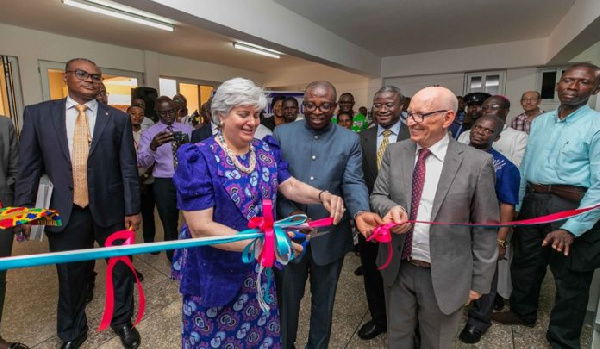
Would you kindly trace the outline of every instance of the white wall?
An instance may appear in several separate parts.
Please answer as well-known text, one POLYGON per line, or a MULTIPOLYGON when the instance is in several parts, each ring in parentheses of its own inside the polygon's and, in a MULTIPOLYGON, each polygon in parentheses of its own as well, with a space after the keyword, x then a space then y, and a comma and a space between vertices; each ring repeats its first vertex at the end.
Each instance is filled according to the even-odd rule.
POLYGON ((111 68, 144 73, 145 85, 158 88, 158 76, 168 76, 210 81, 223 81, 234 76, 244 76, 261 83, 263 79, 262 74, 225 66, 178 57, 170 56, 148 51, 134 49, 27 29, 9 25, 0 24, 0 55, 17 56, 20 72, 20 78, 25 105, 39 103, 42 99, 42 89, 38 60, 58 62, 65 62, 74 57, 84 57, 93 60, 102 68, 111 68))

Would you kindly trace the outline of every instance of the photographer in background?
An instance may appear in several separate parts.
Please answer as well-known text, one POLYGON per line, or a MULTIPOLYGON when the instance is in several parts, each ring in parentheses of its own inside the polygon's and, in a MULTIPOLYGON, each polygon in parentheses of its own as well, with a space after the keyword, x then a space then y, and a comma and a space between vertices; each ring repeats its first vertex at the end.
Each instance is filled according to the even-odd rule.
MULTIPOLYGON (((176 122, 176 111, 174 102, 166 96, 161 96, 156 100, 155 109, 160 121, 143 132, 138 148, 138 167, 149 168, 154 165, 153 175, 155 179, 154 184, 154 192, 156 200, 156 205, 163 227, 165 241, 176 240, 179 214, 177 207, 176 191, 172 179, 178 163, 176 153, 181 144, 189 143, 193 129, 190 125, 176 122)), ((172 260, 173 253, 170 249, 167 253, 168 260, 172 260)))

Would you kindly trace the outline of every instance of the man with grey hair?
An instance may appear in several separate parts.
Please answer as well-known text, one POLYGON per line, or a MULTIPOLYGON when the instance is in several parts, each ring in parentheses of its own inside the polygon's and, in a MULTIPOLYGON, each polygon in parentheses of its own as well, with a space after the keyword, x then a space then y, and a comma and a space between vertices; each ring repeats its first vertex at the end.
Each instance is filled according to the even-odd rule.
MULTIPOLYGON (((279 126, 275 128, 275 136, 281 145, 282 157, 288 161, 290 173, 299 180, 321 189, 323 193, 328 192, 342 196, 347 209, 341 221, 334 227, 313 231, 303 259, 290 262, 283 271, 278 273, 283 347, 293 349, 297 333, 300 305, 304 292, 307 278, 310 274, 312 302, 309 337, 307 343, 308 348, 327 348, 330 338, 333 306, 344 255, 353 248, 353 241, 350 225, 350 218, 358 216, 377 216, 369 211, 367 188, 364 183, 361 162, 362 158, 359 137, 353 132, 330 122, 336 107, 336 90, 330 82, 318 81, 309 84, 306 89, 303 101, 305 120, 279 126)), ((282 217, 303 213, 311 219, 330 217, 321 205, 306 205, 280 198, 277 204, 278 214, 282 217)))
MULTIPOLYGON (((368 129, 360 133, 362 152, 362 167, 366 184, 370 195, 371 194, 380 166, 382 157, 388 145, 410 138, 409 128, 400 121, 401 114, 403 109, 404 97, 398 88, 394 86, 383 86, 375 94, 373 100, 373 117, 377 126, 368 129)), ((381 274, 376 265, 376 259, 378 251, 378 244, 367 242, 363 236, 359 234, 359 248, 364 278, 364 284, 371 320, 364 324, 358 331, 358 336, 364 340, 369 340, 386 331, 387 325, 385 305, 385 299, 381 274)))
MULTIPOLYGON (((388 340, 390 348, 413 348, 415 330, 418 326, 422 348, 450 348, 455 337, 463 306, 489 292, 497 257, 496 230, 479 227, 415 224, 407 224, 406 220, 481 223, 498 221, 499 206, 495 196, 492 156, 455 141, 448 135, 448 128, 454 119, 457 107, 456 97, 449 89, 441 87, 426 87, 412 97, 407 120, 411 139, 390 145, 383 156, 380 169, 370 198, 371 206, 384 217, 383 222, 396 224, 392 229, 392 255, 388 256, 388 246, 380 243, 377 263, 381 265, 391 256, 391 262, 381 272, 383 277, 387 309, 388 340)), ((366 222, 367 216, 358 216, 357 225, 365 236, 371 234, 378 221, 366 222)))

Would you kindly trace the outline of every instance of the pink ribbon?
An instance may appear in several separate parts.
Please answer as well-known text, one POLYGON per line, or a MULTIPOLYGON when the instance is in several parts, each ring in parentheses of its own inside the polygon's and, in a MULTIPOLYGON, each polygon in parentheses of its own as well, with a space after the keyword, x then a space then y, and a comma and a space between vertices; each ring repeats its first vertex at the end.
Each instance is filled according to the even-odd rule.
MULTIPOLYGON (((600 208, 600 204, 597 204, 573 210, 563 211, 539 217, 502 223, 467 223, 445 222, 432 222, 411 220, 401 223, 404 224, 408 223, 413 224, 417 223, 433 225, 453 225, 479 227, 493 227, 516 226, 534 225, 547 224, 563 220, 600 208)), ((387 267, 390 263, 392 258, 393 250, 391 242, 392 241, 390 229, 397 225, 393 222, 377 226, 372 233, 366 240, 369 241, 375 240, 376 242, 388 244, 388 254, 386 262, 380 267, 377 269, 381 270, 387 267)))
MULTIPOLYGON (((114 266, 120 261, 125 263, 132 271, 136 279, 139 296, 139 309, 137 315, 136 321, 133 325, 134 328, 142 319, 145 307, 145 299, 142 286, 134 267, 129 256, 111 257, 108 262, 106 276, 106 296, 104 313, 100 324, 98 330, 106 330, 110 325, 112 320, 114 308, 114 288, 112 276, 114 266)), ((106 240, 105 247, 112 247, 115 240, 124 240, 124 245, 129 245, 134 243, 135 233, 132 229, 118 231, 109 236, 106 240)))
POLYGON ((259 261, 263 267, 273 267, 276 258, 275 251, 275 244, 274 221, 272 207, 272 200, 263 200, 262 207, 263 205, 263 217, 255 217, 250 219, 248 225, 252 229, 260 229, 264 234, 263 246, 259 258, 258 256, 259 261))
POLYGON ((391 245, 392 238, 391 234, 390 229, 394 227, 396 224, 392 222, 392 223, 383 224, 376 227, 373 232, 366 240, 369 242, 373 240, 379 243, 386 243, 388 246, 388 253, 386 262, 382 266, 378 267, 378 271, 379 270, 385 269, 390 263, 392 259, 393 252, 392 243, 391 245))

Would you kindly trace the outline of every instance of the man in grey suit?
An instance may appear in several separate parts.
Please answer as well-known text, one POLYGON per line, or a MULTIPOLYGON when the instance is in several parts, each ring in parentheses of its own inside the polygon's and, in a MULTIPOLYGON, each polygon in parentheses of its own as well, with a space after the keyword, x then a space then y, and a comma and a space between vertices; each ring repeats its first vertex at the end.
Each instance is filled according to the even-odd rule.
MULTIPOLYGON (((278 289, 281 299, 280 303, 283 347, 293 349, 297 333, 300 304, 303 297, 307 278, 310 274, 312 301, 310 329, 307 348, 327 348, 331 333, 331 320, 335 294, 344 256, 353 246, 350 224, 350 218, 357 215, 378 218, 376 214, 368 212, 369 208, 367 189, 363 180, 361 147, 358 135, 330 122, 336 106, 336 90, 330 82, 312 82, 306 88, 303 105, 305 120, 278 126, 275 130, 275 136, 281 145, 282 157, 289 162, 289 171, 297 179, 320 189, 342 197, 348 209, 342 219, 336 226, 314 233, 302 259, 295 263, 289 263, 279 275, 278 289)), ((283 217, 298 213, 304 213, 313 220, 331 216, 321 205, 302 205, 280 197, 277 204, 278 214, 283 217)))
MULTIPOLYGON (((383 222, 396 222, 392 240, 394 255, 391 263, 382 272, 385 289, 388 319, 389 348, 413 348, 413 334, 418 325, 422 348, 450 348, 456 333, 463 305, 489 292, 497 257, 496 230, 478 227, 418 224, 410 225, 406 220, 483 223, 498 222, 499 208, 494 189, 494 171, 490 155, 456 142, 448 136, 448 129, 454 119, 457 107, 456 96, 444 87, 427 87, 412 97, 407 123, 412 139, 390 145, 383 157, 380 170, 371 197, 371 206, 384 217, 383 222)), ((364 226, 368 216, 358 216, 357 225, 363 234, 368 235, 376 221, 370 222, 370 229, 364 226)), ((387 246, 381 245, 378 257, 379 265, 387 259, 387 246)))
MULTIPOLYGON (((121 111, 97 102, 96 98, 101 80, 101 72, 94 62, 81 58, 76 58, 67 62, 64 77, 68 90, 67 99, 48 101, 25 107, 23 118, 24 122, 19 145, 19 165, 15 195, 15 205, 31 207, 35 205, 38 184, 42 174, 46 172, 54 187, 49 207, 61 213, 63 225, 58 227, 46 227, 50 250, 54 252, 93 247, 96 240, 101 247, 112 233, 130 226, 136 229, 141 222, 139 180, 130 117, 121 111)), ((87 262, 57 263, 59 287, 59 297, 57 311, 57 336, 63 341, 62 348, 79 348, 87 338, 88 327, 85 312, 85 290, 93 263, 87 262)), ((115 288, 115 307, 111 325, 126 348, 137 348, 140 343, 139 332, 130 324, 133 313, 133 296, 132 273, 124 263, 118 263, 114 269, 113 280, 115 288)), ((24 235, 29 236, 30 227, 26 225, 22 227, 24 235)))
MULTIPOLYGON (((388 145, 410 138, 409 130, 400 120, 403 107, 404 97, 396 86, 384 86, 375 93, 373 100, 373 116, 377 125, 360 133, 363 160, 362 165, 365 181, 370 194, 373 190, 374 184, 378 174, 382 157, 388 145)), ((357 334, 362 340, 369 340, 386 331, 387 325, 382 276, 376 265, 376 259, 379 247, 376 243, 366 242, 363 236, 359 234, 359 248, 364 278, 364 286, 371 319, 360 328, 357 334)))

